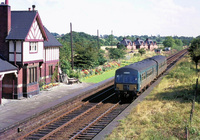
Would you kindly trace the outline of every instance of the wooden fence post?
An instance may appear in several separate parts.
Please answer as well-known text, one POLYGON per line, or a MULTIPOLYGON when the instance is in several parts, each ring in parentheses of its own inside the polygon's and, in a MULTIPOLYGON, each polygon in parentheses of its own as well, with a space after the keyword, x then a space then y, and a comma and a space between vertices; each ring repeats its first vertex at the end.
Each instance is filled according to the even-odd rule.
POLYGON ((198 90, 198 79, 197 77, 196 82, 195 94, 195 98, 197 98, 198 90))
POLYGON ((188 140, 188 127, 186 125, 185 132, 185 136, 186 140, 188 140))

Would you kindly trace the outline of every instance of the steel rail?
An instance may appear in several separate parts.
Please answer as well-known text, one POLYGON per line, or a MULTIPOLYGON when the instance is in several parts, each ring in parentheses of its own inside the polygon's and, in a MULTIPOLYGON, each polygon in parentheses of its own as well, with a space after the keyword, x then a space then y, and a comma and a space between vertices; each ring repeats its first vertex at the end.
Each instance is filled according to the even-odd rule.
POLYGON ((112 111, 112 110, 118 106, 120 102, 117 103, 112 106, 112 107, 107 110, 101 115, 93 121, 80 131, 71 138, 69 139, 72 140, 76 138, 82 133, 88 129, 90 127, 97 122, 102 118, 112 111))
POLYGON ((48 125, 49 125, 57 121, 67 115, 75 111, 76 110, 77 110, 82 107, 87 105, 87 103, 88 105, 90 101, 102 95, 110 90, 111 90, 114 88, 112 87, 106 90, 100 94, 97 95, 89 100, 78 106, 69 111, 62 114, 54 119, 35 129, 22 136, 17 139, 18 140, 22 140, 32 134, 40 130, 48 125))
POLYGON ((42 140, 43 140, 49 137, 60 130, 68 125, 81 117, 89 112, 93 110, 98 106, 102 105, 104 101, 115 95, 115 93, 112 94, 106 98, 104 99, 100 102, 91 108, 79 115, 66 123, 57 128, 48 134, 41 138, 39 139, 42 140))

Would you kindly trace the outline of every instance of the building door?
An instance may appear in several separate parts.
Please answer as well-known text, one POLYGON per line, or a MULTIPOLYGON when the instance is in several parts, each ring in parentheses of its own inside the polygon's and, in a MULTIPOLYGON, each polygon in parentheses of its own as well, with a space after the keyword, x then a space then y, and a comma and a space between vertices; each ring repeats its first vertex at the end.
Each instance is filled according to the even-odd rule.
POLYGON ((14 97, 14 85, 15 87, 14 77, 13 79, 14 75, 13 73, 10 74, 5 74, 5 75, 2 81, 2 98, 9 99, 13 99, 14 97))

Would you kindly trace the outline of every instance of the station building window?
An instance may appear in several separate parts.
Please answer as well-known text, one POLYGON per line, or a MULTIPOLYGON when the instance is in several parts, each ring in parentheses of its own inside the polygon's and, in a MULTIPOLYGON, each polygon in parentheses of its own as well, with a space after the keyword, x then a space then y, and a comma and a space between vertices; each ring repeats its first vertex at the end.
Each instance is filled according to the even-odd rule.
POLYGON ((38 42, 30 42, 30 46, 29 51, 35 53, 33 52, 37 52, 38 48, 38 42))
POLYGON ((31 67, 33 68, 29 68, 29 83, 32 83, 37 82, 37 67, 31 67))
POLYGON ((49 76, 52 76, 53 74, 53 65, 49 65, 49 76))

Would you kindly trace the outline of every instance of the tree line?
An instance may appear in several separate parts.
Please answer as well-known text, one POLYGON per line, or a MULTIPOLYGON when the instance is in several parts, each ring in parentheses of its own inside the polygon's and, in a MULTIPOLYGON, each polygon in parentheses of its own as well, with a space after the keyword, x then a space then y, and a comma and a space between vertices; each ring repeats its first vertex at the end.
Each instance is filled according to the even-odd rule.
MULTIPOLYGON (((93 68, 97 66, 102 65, 106 62, 110 60, 118 60, 116 59, 124 58, 126 53, 126 49, 125 47, 121 47, 116 49, 111 48, 106 50, 102 50, 101 51, 100 46, 116 46, 118 42, 122 41, 124 37, 122 36, 116 37, 118 36, 108 35, 101 35, 98 40, 97 36, 87 34, 83 32, 72 32, 73 36, 73 47, 74 65, 75 69, 86 69, 93 68), (107 52, 109 53, 104 53, 107 52)), ((192 37, 181 37, 175 36, 173 37, 169 36, 165 37, 157 36, 149 36, 145 35, 141 36, 133 35, 131 36, 125 36, 125 38, 132 40, 130 41, 135 41, 137 37, 145 41, 147 37, 148 38, 152 40, 157 42, 158 46, 160 44, 164 46, 165 47, 172 47, 172 48, 180 50, 183 46, 187 46, 191 43, 194 38, 192 37)), ((57 33, 52 33, 57 37, 58 37, 59 42, 64 46, 60 48, 60 62, 61 68, 63 72, 69 74, 73 74, 73 70, 71 68, 71 63, 72 61, 71 56, 70 33, 60 36, 59 37, 57 33)))

